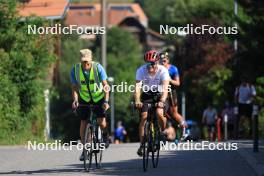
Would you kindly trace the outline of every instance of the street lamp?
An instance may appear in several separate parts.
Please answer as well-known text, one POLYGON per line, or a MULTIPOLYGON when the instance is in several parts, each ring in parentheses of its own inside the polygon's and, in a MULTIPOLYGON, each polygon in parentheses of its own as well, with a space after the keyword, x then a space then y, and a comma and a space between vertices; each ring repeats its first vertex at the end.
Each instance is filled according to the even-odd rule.
POLYGON ((45 118, 46 116, 45 121, 45 131, 44 129, 45 141, 47 141, 50 137, 50 107, 49 94, 49 92, 50 94, 49 89, 47 89, 44 91, 45 103, 45 114, 46 112, 45 118))

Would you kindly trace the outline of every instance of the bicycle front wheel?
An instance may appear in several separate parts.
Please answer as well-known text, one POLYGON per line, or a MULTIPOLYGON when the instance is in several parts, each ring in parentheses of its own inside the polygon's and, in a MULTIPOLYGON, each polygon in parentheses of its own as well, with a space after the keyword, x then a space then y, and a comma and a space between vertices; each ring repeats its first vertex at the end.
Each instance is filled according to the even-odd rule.
POLYGON ((150 132, 152 132, 152 135, 151 135, 153 139, 152 142, 153 140, 152 145, 152 160, 153 168, 157 168, 159 160, 160 144, 160 134, 158 125, 156 124, 154 128, 151 129, 154 129, 150 132))
POLYGON ((146 172, 147 170, 148 164, 149 154, 150 134, 150 126, 149 122, 146 122, 144 127, 144 131, 143 142, 142 140, 143 144, 143 171, 146 172))
POLYGON ((83 149, 84 159, 84 167, 85 171, 86 171, 90 172, 89 171, 91 167, 92 161, 92 153, 93 155, 92 148, 92 140, 93 142, 92 128, 90 124, 87 124, 86 131, 85 129, 84 145, 83 149), (89 162, 86 161, 90 160, 89 161, 89 162))

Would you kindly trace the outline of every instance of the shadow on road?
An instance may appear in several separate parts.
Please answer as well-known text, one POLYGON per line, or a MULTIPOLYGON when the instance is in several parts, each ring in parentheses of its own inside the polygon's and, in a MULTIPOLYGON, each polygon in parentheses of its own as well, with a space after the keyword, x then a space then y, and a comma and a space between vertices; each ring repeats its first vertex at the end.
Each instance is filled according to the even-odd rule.
MULTIPOLYGON (((195 175, 210 176, 214 175, 217 176, 228 175, 237 176, 246 175, 248 176, 255 175, 254 171, 249 167, 245 160, 238 155, 237 151, 207 151, 175 151, 165 152, 161 151, 159 163, 158 168, 153 168, 152 165, 151 158, 149 161, 149 165, 147 173, 143 173, 142 162, 142 158, 139 157, 135 159, 126 160, 122 160, 115 162, 102 162, 102 169, 94 169, 95 165, 92 166, 93 168, 89 174, 96 175, 146 175, 165 175, 169 174, 185 176, 195 175)), ((80 173, 84 174, 83 166, 81 162, 80 164, 74 164, 64 165, 58 166, 62 168, 43 169, 39 170, 20 171, 0 172, 0 175, 18 174, 40 174, 47 175, 57 173, 61 175, 66 174, 73 174, 80 173)))
MULTIPOLYGON (((142 161, 142 158, 139 157, 138 159, 124 160, 116 162, 110 162, 102 163, 102 168, 98 169, 95 169, 95 165, 93 163, 92 167, 91 174, 100 175, 139 175, 143 174, 142 161)), ((64 165, 60 168, 44 169, 36 170, 20 171, 0 172, 0 175, 14 175, 12 174, 20 175, 25 174, 29 175, 40 174, 46 175, 53 174, 61 174, 65 173, 66 174, 75 173, 81 172, 79 173, 84 173, 83 166, 83 164, 79 163, 81 164, 76 164, 64 165)), ((155 169, 152 166, 151 159, 150 157, 149 164, 148 172, 143 175, 149 175, 147 174, 153 175, 155 170, 156 171, 160 170, 159 168, 155 169)), ((175 158, 175 154, 171 153, 171 154, 164 156, 160 156, 160 161, 163 162, 167 162, 171 159, 168 158, 175 158)), ((160 172, 155 172, 158 173, 160 172)))
POLYGON ((46 175, 56 173, 70 173, 83 172, 83 169, 72 168, 66 169, 68 168, 63 168, 61 169, 43 169, 39 170, 23 171, 18 171, 4 172, 0 172, 0 175, 9 175, 18 174, 16 175, 23 174, 31 175, 34 174, 44 174, 46 175))

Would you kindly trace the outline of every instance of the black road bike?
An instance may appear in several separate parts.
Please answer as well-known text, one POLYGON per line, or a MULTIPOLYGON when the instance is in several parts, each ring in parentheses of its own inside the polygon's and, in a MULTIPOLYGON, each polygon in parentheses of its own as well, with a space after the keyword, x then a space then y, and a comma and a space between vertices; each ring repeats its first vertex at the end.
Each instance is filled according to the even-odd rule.
POLYGON ((95 165, 97 169, 102 167, 101 166, 103 151, 104 149, 102 144, 104 144, 102 131, 96 120, 96 118, 93 114, 94 108, 97 106, 93 105, 78 105, 80 106, 84 106, 88 108, 91 108, 91 111, 90 116, 87 122, 87 125, 85 131, 83 147, 84 160, 83 162, 84 170, 89 172, 91 168, 93 159, 94 158, 95 165))
POLYGON ((158 121, 156 113, 156 103, 149 103, 147 104, 148 108, 148 115, 147 120, 144 127, 144 134, 142 143, 143 149, 143 169, 145 173, 147 171, 149 159, 151 154, 153 168, 157 168, 159 160, 160 142, 160 128, 158 124, 158 121))

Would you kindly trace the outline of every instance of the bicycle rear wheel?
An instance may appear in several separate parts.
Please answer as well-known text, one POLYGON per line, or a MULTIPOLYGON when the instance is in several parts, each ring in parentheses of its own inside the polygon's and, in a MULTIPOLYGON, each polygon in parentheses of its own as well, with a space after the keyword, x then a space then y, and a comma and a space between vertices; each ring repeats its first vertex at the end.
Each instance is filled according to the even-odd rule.
POLYGON ((84 144, 83 148, 84 160, 84 167, 85 171, 88 171, 89 172, 91 166, 92 160, 92 139, 93 137, 92 132, 92 128, 90 124, 89 125, 88 123, 85 131, 84 144), (86 161, 90 160, 89 161, 89 162, 86 161))
POLYGON ((143 144, 143 170, 144 172, 147 171, 148 163, 149 156, 150 138, 150 126, 149 122, 146 122, 144 128, 143 144))

